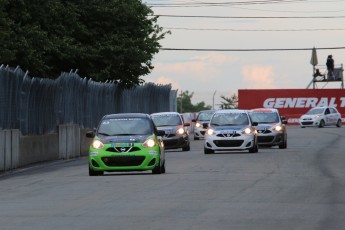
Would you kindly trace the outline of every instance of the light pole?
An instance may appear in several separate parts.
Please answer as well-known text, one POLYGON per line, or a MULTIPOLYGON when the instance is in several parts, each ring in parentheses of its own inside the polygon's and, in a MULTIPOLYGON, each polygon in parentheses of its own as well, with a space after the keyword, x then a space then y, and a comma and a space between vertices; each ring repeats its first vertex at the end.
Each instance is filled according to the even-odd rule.
POLYGON ((183 91, 181 89, 181 94, 180 107, 180 113, 182 113, 182 103, 183 91))
POLYGON ((215 91, 213 95, 213 104, 212 108, 214 109, 214 98, 217 91, 215 91))

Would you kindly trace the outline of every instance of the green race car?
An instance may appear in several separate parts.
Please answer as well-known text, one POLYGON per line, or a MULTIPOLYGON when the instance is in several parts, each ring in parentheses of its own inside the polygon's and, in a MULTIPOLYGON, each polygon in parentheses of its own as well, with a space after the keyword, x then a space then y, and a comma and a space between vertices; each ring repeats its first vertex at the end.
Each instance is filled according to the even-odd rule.
POLYGON ((113 114, 104 116, 101 120, 96 130, 87 133, 86 136, 94 139, 89 149, 88 163, 89 165, 89 175, 94 176, 103 175, 105 171, 109 172, 130 171, 141 171, 152 170, 152 173, 157 174, 165 173, 165 150, 162 138, 164 131, 158 131, 149 115, 140 113, 125 113, 121 114, 113 114))

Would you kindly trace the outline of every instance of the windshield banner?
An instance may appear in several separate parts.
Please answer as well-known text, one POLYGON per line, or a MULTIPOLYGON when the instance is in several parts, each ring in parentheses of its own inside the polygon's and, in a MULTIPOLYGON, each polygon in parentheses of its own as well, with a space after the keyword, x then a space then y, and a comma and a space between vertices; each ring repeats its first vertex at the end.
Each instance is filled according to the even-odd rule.
POLYGON ((345 89, 264 89, 244 90, 240 89, 238 92, 238 108, 241 109, 268 108, 274 108, 279 110, 281 116, 285 116, 288 121, 288 124, 297 125, 299 118, 311 108, 321 106, 332 106, 336 108, 341 115, 343 123, 345 122, 345 89))

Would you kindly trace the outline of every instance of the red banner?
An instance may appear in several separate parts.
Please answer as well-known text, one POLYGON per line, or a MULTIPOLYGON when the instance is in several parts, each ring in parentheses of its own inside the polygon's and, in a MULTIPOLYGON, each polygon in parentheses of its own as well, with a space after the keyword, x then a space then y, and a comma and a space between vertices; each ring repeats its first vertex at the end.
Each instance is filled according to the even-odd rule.
POLYGON ((310 108, 320 106, 333 106, 341 113, 343 122, 345 122, 345 89, 258 89, 256 90, 238 90, 238 105, 239 109, 268 108, 273 108, 278 109, 281 115, 286 117, 288 121, 288 124, 298 124, 298 121, 301 115, 305 114, 310 108))

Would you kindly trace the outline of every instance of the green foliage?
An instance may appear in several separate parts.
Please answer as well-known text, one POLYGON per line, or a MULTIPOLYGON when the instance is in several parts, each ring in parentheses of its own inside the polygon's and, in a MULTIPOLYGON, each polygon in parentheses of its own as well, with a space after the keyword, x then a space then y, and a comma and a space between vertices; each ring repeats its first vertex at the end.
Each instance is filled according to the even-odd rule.
POLYGON ((124 88, 142 84, 144 81, 141 77, 150 73, 153 68, 151 61, 160 48, 159 41, 164 38, 167 33, 157 23, 158 16, 153 16, 153 11, 139 0, 77 0, 73 1, 63 0, 0 0, 0 15, 1 35, 1 41, 3 48, 0 52, 0 63, 7 64, 14 66, 20 65, 22 69, 28 69, 31 75, 42 77, 57 77, 63 70, 68 72, 72 69, 78 69, 78 73, 82 76, 89 77, 96 81, 117 80, 124 88))
POLYGON ((224 95, 221 95, 221 97, 224 101, 221 102, 221 109, 234 109, 238 108, 238 96, 234 93, 233 95, 229 97, 225 97, 224 95))
POLYGON ((202 110, 212 109, 210 105, 207 105, 206 107, 205 102, 200 102, 195 105, 192 104, 191 100, 193 96, 194 93, 189 93, 189 91, 185 91, 177 97, 177 110, 179 113, 194 112, 198 112, 202 110), (181 104, 182 106, 182 112, 181 109, 181 104), (182 105, 181 103, 182 100, 182 105))

